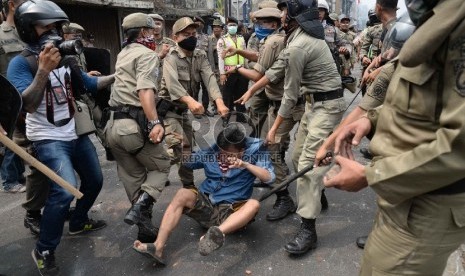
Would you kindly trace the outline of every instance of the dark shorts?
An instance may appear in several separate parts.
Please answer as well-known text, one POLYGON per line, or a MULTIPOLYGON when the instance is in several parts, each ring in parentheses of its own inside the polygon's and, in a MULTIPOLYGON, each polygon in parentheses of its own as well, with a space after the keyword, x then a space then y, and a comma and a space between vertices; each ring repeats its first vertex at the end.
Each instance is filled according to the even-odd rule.
POLYGON ((222 223, 233 213, 241 208, 247 201, 242 201, 237 203, 231 204, 223 204, 213 205, 209 199, 208 196, 200 192, 196 189, 192 187, 191 191, 197 194, 197 199, 195 204, 192 209, 185 208, 183 211, 184 214, 192 218, 198 222, 202 226, 206 228, 213 226, 218 226, 222 223))

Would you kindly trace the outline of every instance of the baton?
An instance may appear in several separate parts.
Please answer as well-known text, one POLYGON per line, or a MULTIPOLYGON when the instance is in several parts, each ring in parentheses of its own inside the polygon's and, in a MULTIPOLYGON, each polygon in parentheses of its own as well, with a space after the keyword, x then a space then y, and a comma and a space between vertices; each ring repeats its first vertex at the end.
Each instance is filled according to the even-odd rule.
POLYGON ((8 148, 19 156, 25 161, 48 177, 73 195, 78 199, 82 198, 83 194, 73 186, 62 178, 49 168, 35 158, 24 150, 10 139, 2 133, 0 133, 0 142, 8 148))
MULTIPOLYGON (((298 178, 302 176, 313 169, 314 167, 314 163, 310 164, 294 174, 290 175, 287 179, 277 186, 272 189, 262 196, 259 200, 259 202, 261 202, 283 188, 288 186, 294 181, 298 178)), ((327 152, 325 158, 331 157, 333 156, 332 152, 327 152)))

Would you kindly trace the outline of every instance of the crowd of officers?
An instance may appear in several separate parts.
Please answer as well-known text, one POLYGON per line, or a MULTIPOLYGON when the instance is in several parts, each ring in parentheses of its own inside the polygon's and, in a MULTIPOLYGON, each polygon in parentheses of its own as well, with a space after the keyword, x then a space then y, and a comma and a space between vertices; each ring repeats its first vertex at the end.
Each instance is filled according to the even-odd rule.
MULTIPOLYGON (((70 77, 89 91, 98 90, 113 83, 108 109, 103 122, 104 142, 116 160, 118 173, 131 205, 123 221, 139 228, 137 239, 144 244, 156 241, 158 229, 152 223, 152 210, 167 183, 171 166, 176 165, 183 188, 192 189, 196 186, 192 169, 183 165, 195 146, 192 123, 196 117, 220 115, 226 127, 233 118, 252 127, 251 136, 264 140, 270 155, 276 178, 273 188, 285 181, 291 170, 284 161, 291 141, 290 131, 299 125, 291 152, 293 169, 298 172, 309 166, 315 167, 297 180, 296 203, 285 186, 277 192, 275 204, 265 217, 270 221, 280 220, 295 212, 301 217, 301 228, 284 248, 291 254, 303 254, 317 247, 316 219, 328 206, 324 186, 356 192, 369 185, 377 192, 379 210, 373 230, 366 244, 361 275, 441 275, 448 257, 465 239, 463 169, 459 167, 464 138, 464 70, 464 4, 452 0, 430 1, 405 1, 423 3, 407 6, 413 13, 397 17, 397 0, 376 0, 376 9, 370 10, 367 28, 358 34, 354 32, 350 16, 333 14, 325 0, 262 1, 250 16, 253 23, 253 32, 247 40, 240 33, 238 19, 229 16, 224 23, 217 19, 213 20, 211 36, 204 33, 205 23, 201 17, 182 17, 173 24, 171 38, 164 37, 164 18, 157 14, 134 13, 125 17, 122 24, 125 40, 116 62, 114 75, 104 77, 98 72, 86 72, 84 57, 75 56, 80 71, 54 69, 61 65, 57 47, 40 45, 43 37, 50 39, 62 30, 64 35, 82 32, 83 28, 74 23, 68 24, 67 16, 46 0, 9 0, 9 14, 2 26, 2 40, 16 23, 20 40, 15 38, 22 52, 9 66, 7 76, 22 94, 26 119, 27 144, 38 158, 77 187, 73 169, 80 175, 84 198, 77 201, 75 210, 70 214, 70 231, 72 235, 103 228, 107 223, 88 218, 87 213, 99 193, 103 180, 99 167, 90 172, 79 166, 79 162, 95 163, 96 153, 87 135, 77 136, 68 120, 61 125, 50 119, 45 99, 53 94, 59 106, 55 108, 57 119, 74 113, 66 96, 59 100, 57 85, 65 89, 70 77), (347 107, 344 97, 344 87, 355 93, 354 66, 359 60, 363 68, 360 86, 365 96, 358 106, 341 122, 347 107), (354 161, 351 145, 357 145, 365 134, 372 139, 369 153, 375 156, 367 168, 354 161), (58 145, 68 158, 68 172, 60 172, 59 163, 50 153, 50 147, 58 145), (25 72, 31 55, 38 58, 38 68, 25 72), (437 26, 447 20, 447 34, 437 26), (45 80, 53 73, 51 89, 45 80), (399 51, 406 42, 410 48, 399 51), (42 13, 33 14, 37 7, 42 13), (86 149, 77 153, 77 147, 86 149)), ((49 186, 45 177, 33 169, 26 181, 27 199, 25 225, 40 238, 33 253, 34 260, 50 261, 59 242, 72 197, 56 184, 49 186)), ((40 272, 47 272, 46 266, 56 268, 47 262, 40 272)))

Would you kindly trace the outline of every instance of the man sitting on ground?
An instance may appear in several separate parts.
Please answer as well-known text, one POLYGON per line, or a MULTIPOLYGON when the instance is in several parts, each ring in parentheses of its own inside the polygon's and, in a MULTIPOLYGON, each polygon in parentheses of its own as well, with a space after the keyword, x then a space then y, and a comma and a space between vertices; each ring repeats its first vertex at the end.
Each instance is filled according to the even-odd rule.
POLYGON ((226 235, 242 228, 253 220, 259 209, 259 202, 251 197, 253 190, 253 183, 256 177, 265 183, 270 184, 274 181, 275 177, 269 154, 264 148, 261 140, 255 138, 245 137, 245 133, 239 129, 237 124, 231 124, 221 132, 220 131, 215 144, 210 149, 192 154, 184 165, 194 169, 204 168, 206 179, 201 184, 198 191, 196 187, 188 188, 181 188, 176 194, 167 209, 163 217, 156 241, 152 243, 142 243, 136 239, 134 243, 134 250, 154 258, 157 264, 165 264, 162 258, 163 250, 170 233, 175 229, 183 213, 191 217, 208 230, 206 234, 199 239, 199 253, 206 256, 223 245, 226 235))

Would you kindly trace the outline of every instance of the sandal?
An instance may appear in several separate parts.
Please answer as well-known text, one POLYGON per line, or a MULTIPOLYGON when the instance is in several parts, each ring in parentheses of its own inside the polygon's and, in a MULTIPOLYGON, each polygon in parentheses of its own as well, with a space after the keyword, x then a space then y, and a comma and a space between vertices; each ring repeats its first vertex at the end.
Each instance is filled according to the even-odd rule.
POLYGON ((198 246, 199 253, 204 256, 208 255, 215 250, 219 248, 224 245, 225 236, 223 232, 216 226, 211 226, 213 227, 210 227, 205 235, 201 237, 198 246))
POLYGON ((155 260, 156 264, 158 264, 164 266, 166 265, 165 260, 161 258, 156 255, 156 248, 154 244, 152 243, 140 243, 146 245, 146 249, 145 250, 137 248, 138 247, 133 246, 133 249, 142 254, 150 258, 156 259, 155 260))

